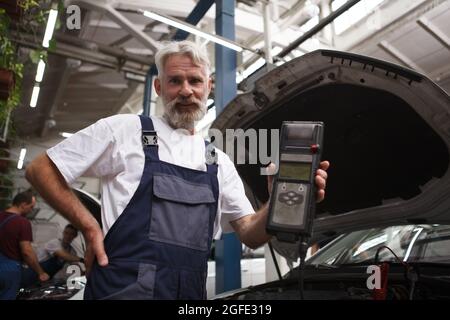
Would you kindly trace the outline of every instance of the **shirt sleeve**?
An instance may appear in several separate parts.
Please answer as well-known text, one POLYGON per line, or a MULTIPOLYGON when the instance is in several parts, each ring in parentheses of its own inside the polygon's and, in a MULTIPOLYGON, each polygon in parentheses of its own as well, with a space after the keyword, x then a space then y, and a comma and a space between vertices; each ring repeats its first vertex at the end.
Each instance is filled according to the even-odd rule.
POLYGON ((29 221, 25 219, 21 219, 20 223, 19 228, 18 238, 19 242, 22 241, 28 241, 32 242, 33 241, 32 230, 31 225, 29 221))
POLYGON ((230 224, 230 222, 255 212, 245 193, 244 185, 233 163, 226 154, 223 154, 224 160, 222 165, 222 169, 223 182, 221 188, 221 200, 220 207, 222 215, 221 226, 223 232, 228 233, 234 231, 230 224))
POLYGON ((117 146, 115 137, 108 123, 106 118, 98 121, 92 125, 76 133, 55 146, 47 150, 47 154, 54 163, 69 184, 73 183, 79 176, 92 176, 99 177, 113 175, 119 172, 123 166, 117 146))

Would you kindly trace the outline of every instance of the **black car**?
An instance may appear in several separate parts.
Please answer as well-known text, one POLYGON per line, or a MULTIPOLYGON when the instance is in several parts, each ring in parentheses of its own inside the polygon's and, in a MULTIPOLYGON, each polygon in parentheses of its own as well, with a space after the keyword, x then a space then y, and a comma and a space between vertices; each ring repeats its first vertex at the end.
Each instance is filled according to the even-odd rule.
MULTIPOLYGON (((224 133, 226 129, 279 129, 283 121, 321 121, 325 123, 323 158, 330 161, 325 200, 317 206, 311 243, 331 242, 308 261, 304 273, 304 296, 308 299, 450 299, 450 248, 449 244, 450 196, 449 148, 450 144, 450 99, 447 93, 425 76, 397 65, 365 56, 329 50, 318 50, 290 61, 272 70, 247 86, 247 91, 239 95, 219 114, 212 127, 224 133), (407 239, 409 244, 414 240, 414 245, 408 254, 403 247, 390 248, 392 242, 380 241, 371 247, 366 241, 392 230, 421 230, 422 237, 407 239), (368 284, 370 266, 377 267, 385 287, 372 289, 368 284)), ((299 298, 298 269, 294 269, 278 281, 221 295, 216 298, 243 299, 282 299, 299 298)), ((241 164, 236 167, 244 181, 249 197, 256 208, 268 200, 266 177, 259 174, 262 164, 241 164)), ((276 250, 292 261, 298 258, 298 245, 272 241, 276 250)))

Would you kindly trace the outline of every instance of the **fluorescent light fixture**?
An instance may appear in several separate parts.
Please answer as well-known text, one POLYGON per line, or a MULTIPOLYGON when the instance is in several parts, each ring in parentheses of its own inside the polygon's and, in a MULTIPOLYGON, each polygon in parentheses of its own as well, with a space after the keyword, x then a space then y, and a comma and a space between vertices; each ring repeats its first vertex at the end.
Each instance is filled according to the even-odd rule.
POLYGON ((142 75, 130 72, 125 72, 125 77, 126 79, 136 81, 141 83, 145 83, 146 79, 146 77, 142 75))
POLYGON ((33 89, 33 90, 30 103, 30 107, 35 108, 37 104, 38 99, 40 90, 40 87, 37 85, 35 85, 33 89))
POLYGON ((27 151, 26 148, 22 148, 20 152, 18 164, 17 165, 17 169, 19 169, 19 170, 23 168, 23 165, 25 157, 27 151))
POLYGON ((261 58, 260 58, 242 72, 242 76, 245 78, 246 78, 252 74, 260 68, 266 63, 265 59, 261 58))
POLYGON ((73 134, 74 133, 60 132, 60 135, 65 138, 68 138, 72 136, 73 134))
POLYGON ((48 48, 49 46, 49 42, 52 38, 55 26, 58 13, 58 11, 54 9, 50 9, 49 15, 45 32, 42 44, 43 47, 48 48))
POLYGON ((35 81, 40 83, 42 81, 45 69, 46 64, 45 63, 42 59, 40 59, 38 64, 36 76, 35 81))
MULTIPOLYGON (((206 39, 214 42, 221 45, 239 52, 243 51, 243 47, 225 38, 199 30, 199 29, 180 20, 161 14, 145 10, 141 10, 143 15, 150 18, 167 24, 190 33, 194 34, 206 39)), ((250 49, 244 48, 247 50, 254 51, 250 49)))

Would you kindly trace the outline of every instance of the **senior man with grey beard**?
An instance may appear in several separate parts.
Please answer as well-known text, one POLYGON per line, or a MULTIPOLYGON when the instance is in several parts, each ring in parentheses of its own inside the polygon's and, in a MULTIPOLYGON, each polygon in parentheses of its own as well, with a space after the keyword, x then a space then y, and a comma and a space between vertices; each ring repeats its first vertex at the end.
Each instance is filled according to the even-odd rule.
MULTIPOLYGON (((265 231, 268 208, 267 204, 255 212, 245 194, 243 184, 231 160, 221 150, 216 150, 214 162, 206 161, 207 143, 195 130, 195 125, 206 113, 206 100, 211 90, 210 63, 204 49, 189 41, 166 43, 155 56, 158 74, 153 85, 164 104, 164 114, 162 118, 133 115, 117 115, 103 119, 75 134, 36 158, 27 168, 26 177, 44 198, 82 232, 87 242, 85 261, 89 272, 84 299, 206 299, 207 261, 212 240, 220 238, 221 233, 235 231, 242 242, 252 249, 262 245, 271 238, 265 231), (102 230, 97 222, 71 191, 69 185, 82 175, 100 177, 102 193, 102 230)), ((323 200, 329 162, 323 162, 316 175, 317 201, 323 200)))

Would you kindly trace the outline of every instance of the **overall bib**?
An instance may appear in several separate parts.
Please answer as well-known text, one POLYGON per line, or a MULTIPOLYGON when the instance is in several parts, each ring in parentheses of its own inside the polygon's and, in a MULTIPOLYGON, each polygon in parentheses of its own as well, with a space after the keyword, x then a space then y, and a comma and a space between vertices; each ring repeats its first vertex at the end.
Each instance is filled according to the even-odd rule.
POLYGON ((130 202, 106 235, 104 243, 109 262, 108 267, 100 267, 95 260, 85 288, 85 299, 206 299, 207 264, 212 240, 214 223, 216 215, 219 191, 217 176, 217 164, 206 164, 207 172, 182 167, 159 160, 156 132, 149 117, 140 116, 143 132, 142 136, 145 159, 144 171, 138 187, 130 202))

